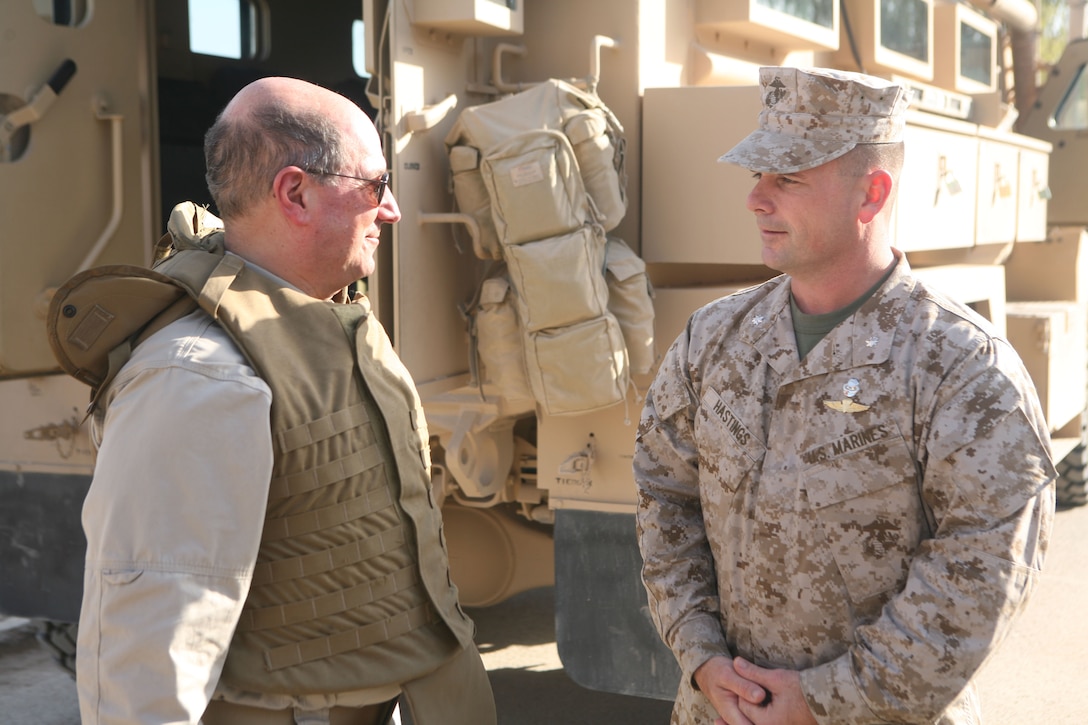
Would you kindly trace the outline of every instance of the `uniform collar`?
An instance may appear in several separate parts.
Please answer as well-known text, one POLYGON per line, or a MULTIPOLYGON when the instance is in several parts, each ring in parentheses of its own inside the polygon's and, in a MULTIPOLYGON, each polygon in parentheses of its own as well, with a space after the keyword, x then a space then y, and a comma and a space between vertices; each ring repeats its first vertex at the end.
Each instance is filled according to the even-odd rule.
POLYGON ((788 276, 780 276, 778 285, 765 297, 750 309, 741 325, 741 338, 760 352, 769 365, 780 374, 801 377, 846 368, 884 363, 890 356, 897 328, 909 309, 911 294, 916 283, 905 256, 897 250, 893 250, 898 261, 889 278, 854 314, 839 324, 800 362, 790 309, 790 281, 788 276))

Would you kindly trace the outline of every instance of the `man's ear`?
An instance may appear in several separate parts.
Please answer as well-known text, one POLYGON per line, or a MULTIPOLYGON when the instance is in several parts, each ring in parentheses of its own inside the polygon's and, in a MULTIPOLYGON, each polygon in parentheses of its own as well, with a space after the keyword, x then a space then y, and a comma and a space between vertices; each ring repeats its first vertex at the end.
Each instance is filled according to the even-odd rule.
POLYGON ((868 173, 864 178, 866 184, 865 191, 865 197, 859 211, 859 220, 863 223, 870 223, 890 202, 893 183, 892 176, 886 171, 879 168, 868 173))
POLYGON ((312 202, 311 193, 315 182, 310 175, 297 166, 286 166, 279 171, 274 178, 272 185, 272 195, 285 218, 296 224, 305 223, 312 211, 312 202))

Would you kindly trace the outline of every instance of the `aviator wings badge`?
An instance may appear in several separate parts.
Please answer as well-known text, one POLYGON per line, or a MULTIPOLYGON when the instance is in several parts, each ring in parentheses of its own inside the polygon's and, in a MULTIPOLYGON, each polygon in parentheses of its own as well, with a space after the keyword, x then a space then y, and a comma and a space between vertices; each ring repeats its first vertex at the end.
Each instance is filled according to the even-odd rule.
POLYGON ((870 406, 859 404, 847 398, 840 401, 835 401, 827 400, 823 401, 824 405, 833 410, 846 413, 853 413, 868 410, 870 406))
POLYGON ((859 404, 852 399, 860 392, 860 384, 857 379, 851 378, 843 385, 843 393, 846 397, 840 400, 833 401, 829 400, 823 400, 824 405, 830 409, 845 413, 854 413, 868 410, 870 406, 859 404))

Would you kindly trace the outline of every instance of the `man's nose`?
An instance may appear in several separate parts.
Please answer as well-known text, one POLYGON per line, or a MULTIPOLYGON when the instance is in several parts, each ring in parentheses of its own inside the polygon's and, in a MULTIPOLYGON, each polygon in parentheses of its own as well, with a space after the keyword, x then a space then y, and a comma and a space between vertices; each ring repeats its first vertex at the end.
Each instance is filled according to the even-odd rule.
POLYGON ((758 179, 746 198, 746 208, 753 213, 768 213, 772 205, 767 193, 767 183, 765 178, 758 179))
POLYGON ((397 202, 391 188, 387 188, 380 207, 380 215, 383 221, 387 223, 395 223, 401 219, 402 215, 397 202))

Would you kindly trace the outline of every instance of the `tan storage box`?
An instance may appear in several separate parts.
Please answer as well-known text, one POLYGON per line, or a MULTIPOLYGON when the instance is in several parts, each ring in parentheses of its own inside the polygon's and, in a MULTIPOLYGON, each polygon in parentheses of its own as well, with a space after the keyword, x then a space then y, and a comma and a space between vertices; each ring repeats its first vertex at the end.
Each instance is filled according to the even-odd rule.
POLYGON ((655 288, 655 317, 654 324, 659 356, 662 356, 669 347, 684 330, 691 315, 699 308, 715 300, 754 286, 761 283, 755 281, 730 285, 694 287, 655 288))
POLYGON ((1006 284, 1004 267, 996 265, 953 264, 913 268, 914 275, 933 288, 968 305, 992 323, 1000 336, 1006 334, 1006 284))
POLYGON ((1011 302, 1006 305, 1008 338, 1021 357, 1035 385, 1051 431, 1056 431, 1082 412, 1085 407, 1088 382, 1088 321, 1083 307, 1074 302, 1011 302))
POLYGON ((1012 241, 1017 224, 1019 181, 1019 150, 1016 146, 980 137, 978 151, 978 186, 976 204, 976 244, 1002 243, 1012 241))
MULTIPOLYGON (((1051 145, 1039 141, 1035 148, 1021 147, 1018 183, 1017 242, 1035 242, 1047 239, 1047 217, 1050 193, 1048 180, 1051 145)), ((1023 143, 1027 144, 1029 140, 1021 136, 1023 143)))
POLYGON ((413 22, 422 26, 435 28, 454 33, 490 36, 514 36, 523 34, 524 22, 523 6, 520 2, 513 8, 493 0, 415 0, 413 22))
POLYGON ((1083 227, 1052 227, 1045 242, 1034 244, 1016 245, 1004 266, 1006 270, 1006 293, 1008 301, 1052 300, 1073 301, 1088 304, 1088 235, 1083 227))
POLYGON ((759 86, 721 87, 646 88, 643 99, 642 198, 653 201, 642 205, 642 257, 647 263, 762 264, 762 245, 754 215, 746 207, 746 199, 755 182, 750 171, 735 165, 717 162, 718 157, 748 135, 758 126, 761 98, 759 86))
POLYGON ((976 244, 1001 243, 1014 240, 1020 242, 1040 242, 1047 238, 1048 175, 1050 144, 1023 135, 1010 133, 978 126, 979 144, 977 220, 976 244))
MULTIPOLYGON (((915 251, 971 247, 975 244, 979 144, 976 125, 915 111, 908 111, 904 140, 906 152, 895 213, 895 246, 904 251, 915 251)), ((1008 227, 1010 240, 1014 229, 1014 219, 1008 227)))

